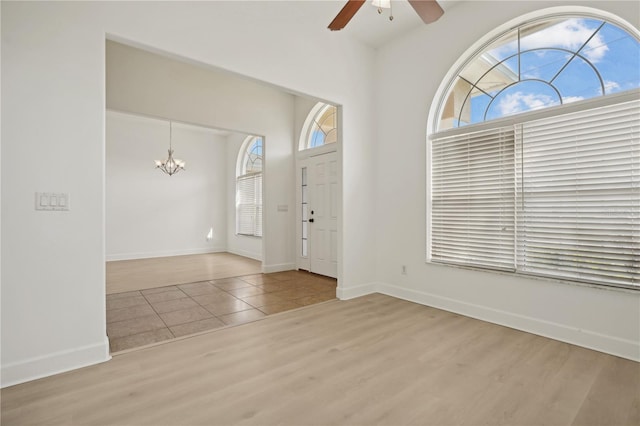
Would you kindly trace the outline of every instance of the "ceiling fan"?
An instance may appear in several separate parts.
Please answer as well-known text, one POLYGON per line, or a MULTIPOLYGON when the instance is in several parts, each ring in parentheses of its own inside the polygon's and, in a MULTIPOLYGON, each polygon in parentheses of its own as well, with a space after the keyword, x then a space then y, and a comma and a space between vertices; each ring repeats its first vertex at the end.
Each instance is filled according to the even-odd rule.
MULTIPOLYGON (((427 24, 434 22, 442 16, 444 12, 443 10, 436 0, 408 0, 408 1, 423 21, 427 24)), ((345 27, 355 14, 367 0, 348 0, 343 8, 329 25, 328 28, 333 31, 338 31, 345 27)), ((380 8, 381 7, 380 0, 374 0, 373 3, 380 8)))

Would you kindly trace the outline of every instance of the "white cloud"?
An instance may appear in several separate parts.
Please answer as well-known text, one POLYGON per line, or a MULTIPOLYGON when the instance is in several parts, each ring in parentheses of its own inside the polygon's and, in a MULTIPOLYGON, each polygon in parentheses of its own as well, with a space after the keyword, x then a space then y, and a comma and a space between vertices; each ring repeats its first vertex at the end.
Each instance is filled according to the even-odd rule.
POLYGON ((498 108, 502 116, 504 116, 526 111, 539 109, 550 106, 557 105, 558 101, 547 95, 530 93, 525 93, 518 91, 518 92, 507 94, 499 101, 498 108))
MULTIPOLYGON (((588 27, 584 19, 571 18, 522 38, 521 43, 521 49, 524 50, 545 47, 559 47, 575 51, 578 49, 589 39, 596 29, 588 27)), ((585 47, 581 53, 588 59, 593 62, 597 62, 603 58, 609 49, 599 31, 589 42, 585 47)))
MULTIPOLYGON (((535 32, 527 33, 526 28, 521 40, 521 50, 527 50, 543 48, 563 48, 574 52, 582 47, 585 42, 593 35, 597 27, 589 27, 584 19, 571 18, 558 22, 557 24, 542 28, 535 32)), ((605 56, 609 49, 602 35, 598 31, 581 52, 582 55, 592 62, 598 62, 605 56)), ((497 57, 504 57, 517 52, 517 39, 496 49, 492 54, 497 57)), ((544 52, 537 52, 540 56, 544 56, 544 52)))
POLYGON ((579 101, 586 99, 585 98, 581 96, 569 96, 561 98, 563 99, 563 103, 566 104, 579 101))
POLYGON ((614 92, 620 90, 620 84, 614 81, 605 80, 604 83, 605 92, 606 94, 614 92))

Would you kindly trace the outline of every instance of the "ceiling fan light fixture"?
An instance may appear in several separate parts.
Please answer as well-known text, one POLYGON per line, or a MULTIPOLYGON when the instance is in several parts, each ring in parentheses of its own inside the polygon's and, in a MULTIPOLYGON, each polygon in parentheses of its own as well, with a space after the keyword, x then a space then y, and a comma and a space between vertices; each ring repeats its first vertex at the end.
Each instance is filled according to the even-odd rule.
POLYGON ((380 9, 386 9, 391 8, 391 0, 372 0, 372 5, 380 9))
POLYGON ((391 7, 391 0, 372 0, 372 5, 378 8, 377 9, 378 14, 382 14, 383 10, 385 9, 389 9, 389 20, 392 21, 393 19, 393 15, 391 7))
MULTIPOLYGON (((443 15, 444 11, 437 0, 407 0, 414 10, 418 14, 425 24, 428 24, 436 21, 443 15)), ((337 31, 343 29, 367 0, 348 0, 344 6, 329 25, 328 28, 332 31, 337 31)), ((378 13, 382 13, 382 9, 390 9, 390 14, 389 19, 393 21, 392 7, 391 0, 372 0, 372 5, 378 8, 378 13)))

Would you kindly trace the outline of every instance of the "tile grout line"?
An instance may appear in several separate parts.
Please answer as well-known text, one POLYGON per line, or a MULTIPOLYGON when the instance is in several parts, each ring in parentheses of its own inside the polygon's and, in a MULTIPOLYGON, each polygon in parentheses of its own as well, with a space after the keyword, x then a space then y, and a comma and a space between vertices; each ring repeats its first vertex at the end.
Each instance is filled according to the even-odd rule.
MULTIPOLYGON (((234 295, 226 290, 222 289, 219 289, 229 294, 233 297, 242 302, 247 304, 252 307, 252 308, 257 310, 265 315, 269 315, 267 313, 263 311, 258 307, 241 298, 234 295)), ((241 277, 236 277, 239 279, 245 282, 251 286, 251 288, 255 288, 260 284, 254 284, 248 281, 247 281, 241 277)), ((266 294, 268 293, 264 293, 262 294, 266 294)))
MULTIPOLYGON (((176 337, 159 313, 153 305, 141 291, 141 293, 143 297, 151 307, 153 311, 154 311, 156 315, 162 322, 173 337, 174 338, 176 337)), ((179 289, 176 284, 175 287, 179 289)), ((167 287, 172 287, 170 286, 164 286, 167 287)), ((187 294, 183 292, 185 295, 187 294)), ((163 288, 165 287, 160 287, 163 288)))
MULTIPOLYGON (((217 319, 224 324, 227 325, 221 318, 212 312, 208 310, 205 306, 201 304, 196 300, 192 298, 196 303, 212 315, 213 315, 213 317, 217 319)), ((209 282, 210 284, 219 290, 224 292, 224 290, 216 286, 210 280, 209 282)))
MULTIPOLYGON (((225 290, 218 287, 212 282, 214 280, 210 280, 209 283, 219 290, 222 291, 227 294, 244 303, 248 303, 232 294, 225 290)), ((200 304, 197 300, 193 299, 195 302, 201 306, 210 313, 216 318, 220 320, 223 324, 228 325, 227 323, 226 323, 217 315, 208 310, 204 305, 200 304)), ((237 313, 235 312, 231 312, 230 314, 237 313)), ((240 278, 242 281, 245 281, 240 278)), ((251 283, 246 282, 249 284, 251 283)), ((248 304, 251 306, 253 305, 248 304)), ((242 311, 237 311, 240 312, 242 311)), ((224 314, 227 315, 229 314, 224 314)))

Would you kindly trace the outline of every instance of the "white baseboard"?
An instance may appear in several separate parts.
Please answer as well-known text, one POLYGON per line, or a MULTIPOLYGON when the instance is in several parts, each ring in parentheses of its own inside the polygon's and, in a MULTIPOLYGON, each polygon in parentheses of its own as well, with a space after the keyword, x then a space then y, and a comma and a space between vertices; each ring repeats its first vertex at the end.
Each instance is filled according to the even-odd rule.
POLYGON ((134 253, 110 254, 105 255, 106 261, 111 261, 130 260, 163 257, 187 255, 226 252, 226 248, 203 248, 199 249, 177 250, 156 252, 134 253))
POLYGON ((262 257, 260 253, 255 253, 243 250, 233 249, 234 250, 229 249, 225 250, 229 253, 234 254, 252 259, 259 261, 262 261, 262 257))
POLYGON ((341 300, 347 300, 359 297, 378 292, 378 288, 382 283, 373 282, 351 287, 338 287, 336 293, 337 297, 341 300))
POLYGON ((294 263, 282 263, 284 264, 263 265, 262 270, 263 273, 270 273, 294 270, 296 269, 296 264, 294 263))
POLYGON ((3 365, 1 369, 0 384, 0 388, 3 388, 57 374, 100 363, 110 360, 109 349, 109 343, 106 335, 104 341, 96 344, 59 352, 18 362, 3 365))
POLYGON ((472 304, 424 292, 404 288, 389 284, 379 283, 377 287, 377 292, 394 297, 437 308, 538 335, 591 349, 636 361, 640 361, 640 346, 638 342, 614 337, 583 329, 568 326, 539 319, 516 314, 479 305, 472 304))

